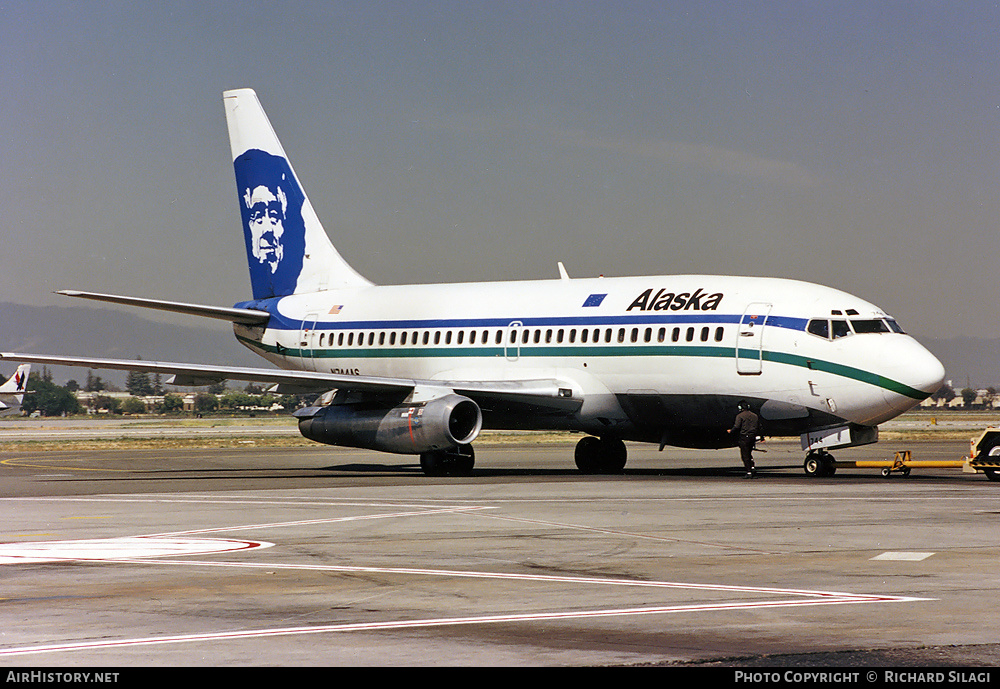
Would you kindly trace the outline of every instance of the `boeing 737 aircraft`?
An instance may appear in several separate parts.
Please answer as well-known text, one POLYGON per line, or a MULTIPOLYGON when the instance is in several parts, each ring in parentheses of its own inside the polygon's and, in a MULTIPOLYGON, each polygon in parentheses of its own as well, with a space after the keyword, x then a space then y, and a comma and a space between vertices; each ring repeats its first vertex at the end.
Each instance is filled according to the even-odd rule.
POLYGON ((26 390, 26 386, 31 366, 30 364, 23 364, 18 367, 13 375, 4 383, 0 387, 0 416, 12 414, 20 410, 26 390))
POLYGON ((272 382, 276 392, 326 392, 315 406, 295 411, 302 435, 317 442, 419 456, 427 474, 468 473, 474 464, 472 444, 482 429, 555 429, 585 433, 574 451, 577 465, 586 472, 618 472, 626 465, 626 440, 699 448, 733 447, 730 429, 740 400, 750 403, 770 436, 801 436, 807 473, 831 474, 830 449, 877 441, 877 425, 910 409, 939 388, 945 375, 941 363, 877 306, 839 290, 785 279, 698 275, 570 279, 561 265, 558 280, 457 284, 375 286, 349 266, 329 240, 253 90, 226 91, 224 98, 253 298, 228 308, 74 291, 66 295, 230 320, 238 341, 281 369, 270 369, 3 353, 2 359, 173 374, 173 385, 200 385, 227 379, 272 382))

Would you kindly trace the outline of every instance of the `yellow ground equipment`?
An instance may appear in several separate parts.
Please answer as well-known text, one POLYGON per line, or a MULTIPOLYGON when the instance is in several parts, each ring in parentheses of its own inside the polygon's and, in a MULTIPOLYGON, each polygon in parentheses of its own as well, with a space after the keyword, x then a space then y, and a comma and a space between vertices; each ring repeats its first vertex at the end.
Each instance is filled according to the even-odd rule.
MULTIPOLYGON (((970 441, 970 452, 968 456, 958 460, 931 460, 925 461, 913 460, 909 450, 897 451, 891 460, 832 461, 832 457, 826 460, 828 466, 825 475, 832 475, 836 468, 842 467, 863 468, 880 468, 883 476, 887 477, 894 473, 908 475, 913 468, 960 468, 966 473, 984 473, 990 481, 1000 481, 1000 428, 991 427, 986 429, 977 437, 970 441)), ((805 472, 811 475, 824 475, 810 470, 808 457, 805 472)))
POLYGON ((979 437, 971 440, 970 445, 970 452, 963 470, 971 472, 977 472, 981 471, 992 481, 1000 481, 1000 428, 990 427, 982 432, 979 437))

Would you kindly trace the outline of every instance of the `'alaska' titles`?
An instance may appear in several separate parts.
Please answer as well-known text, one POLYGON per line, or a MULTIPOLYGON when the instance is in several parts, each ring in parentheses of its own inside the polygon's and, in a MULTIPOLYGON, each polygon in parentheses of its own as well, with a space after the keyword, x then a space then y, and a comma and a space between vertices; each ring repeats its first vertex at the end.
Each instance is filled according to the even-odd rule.
POLYGON ((661 288, 654 293, 653 288, 649 288, 636 297, 626 311, 637 309, 641 311, 685 311, 689 310, 706 311, 716 311, 725 295, 721 293, 706 294, 703 289, 699 288, 692 292, 673 293, 661 288))

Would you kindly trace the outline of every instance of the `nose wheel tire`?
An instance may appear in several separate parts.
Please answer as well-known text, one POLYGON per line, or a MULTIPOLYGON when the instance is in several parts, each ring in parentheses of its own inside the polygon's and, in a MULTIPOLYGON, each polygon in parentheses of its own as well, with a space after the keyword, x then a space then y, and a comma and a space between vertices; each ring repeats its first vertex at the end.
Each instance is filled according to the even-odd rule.
POLYGON ((806 457, 803 465, 806 475, 812 477, 826 477, 833 476, 836 470, 835 461, 832 455, 824 451, 812 451, 806 457))

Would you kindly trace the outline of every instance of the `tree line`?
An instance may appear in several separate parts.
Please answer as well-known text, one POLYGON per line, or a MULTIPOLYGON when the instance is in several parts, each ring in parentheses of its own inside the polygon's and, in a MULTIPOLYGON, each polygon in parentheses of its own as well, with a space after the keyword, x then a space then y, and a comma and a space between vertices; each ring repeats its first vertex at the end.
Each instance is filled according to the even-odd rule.
MULTIPOLYGON (((100 409, 113 414, 166 414, 183 412, 185 394, 165 391, 158 374, 151 376, 145 372, 131 371, 127 377, 126 388, 130 396, 125 398, 102 393, 119 392, 89 370, 83 386, 76 380, 70 380, 63 386, 55 384, 47 367, 43 367, 42 372, 31 372, 26 388, 30 392, 23 398, 22 409, 27 415, 37 411, 44 416, 57 416, 78 414, 100 409), (79 391, 91 393, 89 406, 83 405, 76 396, 79 391), (156 401, 147 403, 145 398, 156 397, 156 401)), ((248 409, 270 409, 278 405, 288 413, 307 401, 307 396, 267 394, 261 387, 251 383, 242 390, 229 390, 223 382, 209 387, 207 392, 199 392, 194 395, 193 411, 199 413, 248 409)))

